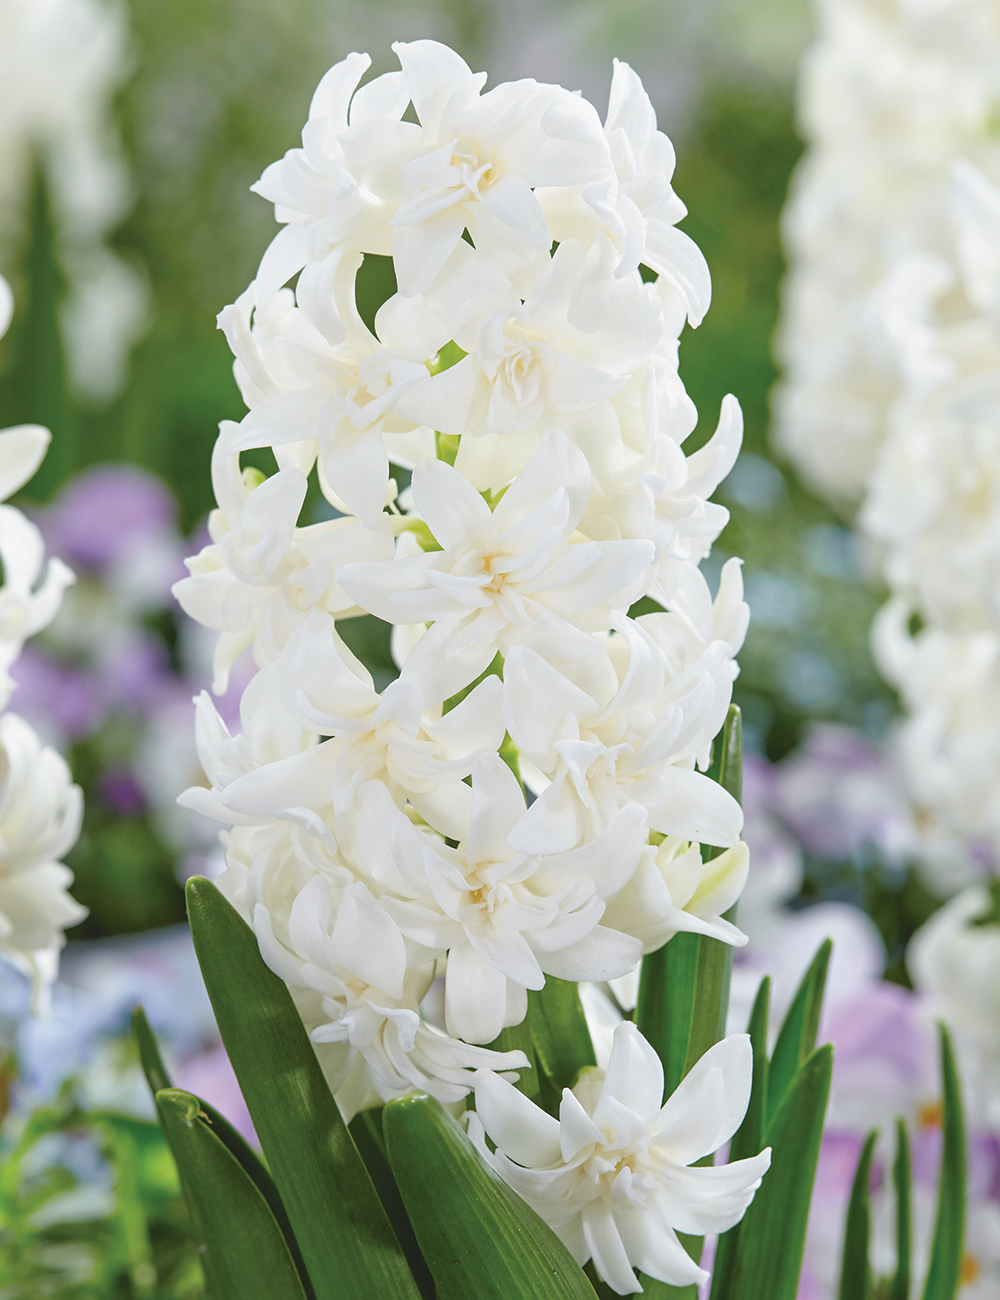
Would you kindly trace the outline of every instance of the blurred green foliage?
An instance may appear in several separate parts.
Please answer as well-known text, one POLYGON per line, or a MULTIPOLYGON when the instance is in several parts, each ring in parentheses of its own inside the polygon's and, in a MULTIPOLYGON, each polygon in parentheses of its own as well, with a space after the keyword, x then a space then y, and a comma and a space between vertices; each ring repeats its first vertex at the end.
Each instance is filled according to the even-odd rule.
POLYGON ((68 1084, 54 1101, 17 1121, 10 1117, 0 1129, 0 1294, 7 1300, 37 1300, 50 1295, 66 1300, 195 1300, 204 1295, 202 1272, 191 1237, 173 1159, 158 1124, 110 1112, 81 1110, 68 1084))
POLYGON ((698 446, 709 436, 725 393, 736 393, 745 417, 744 456, 733 477, 717 493, 733 514, 710 565, 729 555, 741 555, 753 619, 741 663, 735 698, 743 710, 750 740, 760 743, 774 761, 797 745, 809 721, 820 717, 877 729, 892 715, 892 695, 876 673, 867 648, 868 630, 881 594, 863 578, 851 538, 842 521, 801 486, 790 466, 777 463, 768 445, 769 393, 778 375, 771 350, 784 266, 778 225, 791 173, 801 151, 788 95, 760 80, 720 88, 705 101, 692 134, 680 145, 675 187, 691 212, 682 226, 705 252, 713 277, 713 303, 700 328, 685 331, 680 352, 681 376, 702 417, 689 445, 698 446))

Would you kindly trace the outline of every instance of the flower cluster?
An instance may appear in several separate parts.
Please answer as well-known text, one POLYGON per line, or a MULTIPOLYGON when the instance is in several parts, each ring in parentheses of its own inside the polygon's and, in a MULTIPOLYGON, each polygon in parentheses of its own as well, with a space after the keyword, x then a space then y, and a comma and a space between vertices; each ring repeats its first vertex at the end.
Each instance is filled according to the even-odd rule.
MULTIPOLYGON (((71 848, 79 832, 83 800, 61 755, 41 743, 29 724, 12 712, 0 712, 0 954, 26 972, 33 981, 36 1007, 42 1007, 55 974, 64 929, 82 919, 86 911, 67 893, 73 874, 58 860, 71 848)), ((74 580, 71 571, 57 558, 44 562, 44 545, 38 528, 13 506, 0 503, 0 559, 3 565, 3 583, 0 587, 0 708, 6 707, 15 684, 8 673, 26 639, 53 619, 65 589, 74 580)), ((25 425, 0 431, 0 501, 5 501, 31 478, 45 455, 51 436, 41 426, 25 425)), ((6 332, 14 307, 7 282, 0 277, 0 336, 6 332)))
POLYGON ((806 64, 802 108, 812 146, 799 172, 786 227, 792 260, 782 335, 787 374, 778 410, 778 437, 809 481, 830 499, 860 501, 859 524, 893 593, 874 628, 875 654, 910 715, 899 731, 899 751, 923 833, 922 851, 935 886, 949 893, 975 872, 974 853, 955 851, 956 837, 977 837, 995 857, 1000 847, 1000 823, 994 793, 1000 778, 997 720, 1000 703, 1000 497, 997 492, 1000 338, 1000 157, 993 130, 999 33, 991 6, 972 0, 933 6, 876 6, 856 0, 832 0, 824 8, 824 31, 806 64))
POLYGON ((132 264, 110 250, 105 238, 127 211, 131 198, 129 176, 111 116, 111 101, 129 72, 125 7, 100 0, 0 0, 0 240, 6 246, 19 242, 34 170, 41 165, 53 203, 61 262, 68 275, 70 291, 61 316, 74 388, 87 399, 107 399, 121 388, 128 349, 146 322, 148 310, 146 282, 132 264))
POLYGON ((209 521, 211 539, 174 590, 185 611, 218 633, 214 689, 225 690, 233 663, 249 647, 258 669, 241 697, 241 734, 231 734, 206 693, 196 701, 198 750, 208 782, 181 800, 227 826, 224 890, 254 926, 264 958, 291 988, 345 1114, 421 1087, 448 1104, 460 1101, 479 1079, 526 1066, 524 1055, 489 1046, 520 1021, 547 978, 601 981, 622 976, 681 929, 745 941, 724 917, 748 874, 739 804, 704 772, 728 707, 747 620, 738 560, 726 563, 714 602, 698 566, 728 515, 708 500, 740 449, 740 408, 727 397, 716 434, 690 456, 682 448, 697 419, 677 372, 678 334, 707 309, 710 285, 702 254, 675 226, 685 212, 670 184, 675 157, 636 75, 616 63, 606 122, 579 95, 528 80, 490 89, 447 47, 420 40, 394 46, 402 69, 360 84, 370 60, 354 53, 321 80, 301 146, 267 169, 255 188, 273 202, 281 226, 248 290, 220 315, 249 414, 222 426, 211 464, 218 506, 209 521), (389 623, 398 676, 381 688, 349 646, 354 618, 389 623), (396 289, 374 311, 364 286, 390 256, 396 289), (268 477, 241 465, 242 452, 270 447, 279 468, 268 477), (324 503, 318 515, 305 513, 312 476, 324 503), (701 842, 726 850, 703 865, 701 842))

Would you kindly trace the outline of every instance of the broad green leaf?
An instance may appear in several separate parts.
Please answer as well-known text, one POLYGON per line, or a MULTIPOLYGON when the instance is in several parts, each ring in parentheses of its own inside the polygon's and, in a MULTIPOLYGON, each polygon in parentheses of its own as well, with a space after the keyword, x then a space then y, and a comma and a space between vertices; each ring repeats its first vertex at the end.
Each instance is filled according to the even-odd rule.
POLYGON ((156 1101, 163 1128, 178 1164, 189 1209, 201 1240, 206 1243, 205 1267, 212 1296, 218 1300, 306 1300, 306 1294, 284 1236, 262 1194, 206 1122, 198 1098, 175 1088, 158 1091, 156 1101))
POLYGON ((802 1063, 814 1049, 818 1031, 821 1008, 832 945, 831 939, 823 942, 803 978, 779 1032, 769 1064, 766 1117, 777 1111, 786 1092, 802 1063))
POLYGON ((897 1137, 897 1152, 893 1170, 893 1176, 896 1199, 896 1226, 897 1268, 891 1284, 888 1300, 908 1300, 910 1292, 911 1234, 911 1179, 908 1136, 902 1119, 898 1119, 896 1127, 897 1137))
POLYGON ((382 1108, 364 1110, 355 1116, 348 1127, 352 1137, 365 1164, 422 1295, 427 1300, 434 1299, 434 1285, 432 1276, 422 1255, 393 1174, 388 1162, 382 1126, 382 1108))
POLYGON ((539 1078, 540 1104, 556 1115, 564 1087, 572 1087, 580 1070, 596 1063, 593 1046, 579 996, 578 987, 574 982, 548 977, 542 991, 528 991, 528 1020, 539 1078))
POLYGON ((953 1300, 959 1286, 963 1249, 965 1206, 965 1140, 961 1098, 951 1041, 943 1022, 939 1025, 942 1075, 942 1114, 943 1140, 937 1216, 929 1269, 922 1300, 953 1300))
POLYGON ((853 1184, 846 1217, 839 1296, 840 1300, 871 1300, 873 1279, 869 1261, 870 1227, 871 1212, 870 1191, 871 1163, 878 1132, 874 1129, 866 1139, 861 1152, 853 1184))
MULTIPOLYGON (((203 1119, 255 1184, 269 1206, 286 1239, 290 1251, 300 1273, 305 1277, 305 1267, 286 1212, 268 1169, 242 1136, 223 1115, 203 1099, 199 1099, 203 1119)), ((154 1099, 159 1091, 172 1086, 158 1049, 158 1045, 142 1008, 136 1007, 132 1017, 132 1027, 139 1046, 140 1060, 154 1099)))
POLYGON ((812 1188, 815 1175, 832 1070, 833 1048, 828 1044, 817 1049, 801 1065, 776 1112, 768 1122, 764 1140, 772 1149, 772 1163, 742 1222, 727 1290, 722 1293, 733 1300, 794 1300, 798 1288, 812 1188))
POLYGON ((383 1110, 383 1128, 390 1163, 419 1244, 436 1282, 438 1300, 594 1300, 594 1291, 582 1270, 549 1227, 487 1166, 457 1121, 435 1100, 421 1093, 389 1102, 383 1110))
MULTIPOLYGON (((768 1030, 770 987, 770 976, 765 976, 761 981, 752 1009, 748 1027, 753 1053, 753 1074, 751 1094, 744 1120, 730 1143, 729 1162, 757 1155, 764 1146, 763 1134, 768 1072, 768 1030)), ((742 1224, 737 1224, 718 1239, 712 1277, 711 1300, 718 1300, 727 1295, 731 1270, 742 1224)))
POLYGON ((261 960, 254 934, 210 881, 195 876, 187 885, 188 910, 196 951, 221 1034, 307 1268, 317 1300, 417 1300, 419 1292, 368 1173, 342 1119, 288 990, 261 960))

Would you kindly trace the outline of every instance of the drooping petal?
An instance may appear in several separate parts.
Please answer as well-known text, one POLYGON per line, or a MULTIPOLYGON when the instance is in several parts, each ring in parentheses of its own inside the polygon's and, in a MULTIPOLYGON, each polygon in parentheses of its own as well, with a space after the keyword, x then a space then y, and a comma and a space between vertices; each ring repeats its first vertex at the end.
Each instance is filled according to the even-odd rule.
POLYGON ((504 1027, 507 999, 507 977, 466 943, 452 947, 448 959, 445 1000, 446 1024, 449 1032, 471 1043, 485 1044, 493 1041, 504 1027))
POLYGON ((556 1163, 560 1154, 560 1122, 539 1108, 517 1089, 490 1071, 478 1070, 474 1077, 476 1112, 492 1142, 510 1158, 529 1168, 540 1168, 556 1163))

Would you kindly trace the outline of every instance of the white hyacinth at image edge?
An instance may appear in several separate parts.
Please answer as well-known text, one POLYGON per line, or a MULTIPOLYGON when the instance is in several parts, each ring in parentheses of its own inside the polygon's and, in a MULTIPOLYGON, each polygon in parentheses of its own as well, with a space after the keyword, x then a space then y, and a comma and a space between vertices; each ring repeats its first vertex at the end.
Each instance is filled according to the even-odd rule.
POLYGON ((931 6, 828 0, 819 7, 819 35, 803 64, 798 108, 807 145, 783 220, 789 261, 777 347, 786 371, 776 397, 776 438, 812 488, 842 509, 857 510, 857 526, 891 595, 873 626, 873 650, 882 673, 899 692, 905 713, 895 739, 922 837, 919 851, 928 885, 949 895, 1000 862, 1000 537, 1000 276, 1000 143, 996 131, 1000 14, 993 0, 951 0, 931 6))
MULTIPOLYGON (((519 1024, 547 978, 599 982, 624 976, 681 930, 746 943, 723 915, 737 901, 749 869, 739 804, 704 772, 728 709, 748 619, 738 559, 726 562, 714 601, 699 567, 729 515, 709 499, 736 459, 743 431, 738 403, 727 396, 716 433, 689 456, 682 447, 698 419, 678 374, 678 335, 707 311, 711 281, 701 252, 676 226, 686 210, 671 188, 675 154, 634 71, 616 61, 606 122, 583 97, 529 79, 492 88, 446 46, 420 41, 394 45, 402 70, 361 83, 371 60, 354 53, 326 73, 314 96, 301 145, 269 167, 254 188, 273 203, 280 228, 247 291, 220 315, 249 414, 221 426, 211 465, 216 498, 207 544, 174 590, 185 611, 218 634, 213 690, 225 692, 234 660, 249 649, 257 668, 241 698, 241 732, 231 735, 206 692, 196 699, 196 739, 207 783, 184 792, 181 803, 221 823, 226 865, 218 885, 253 927, 265 962, 288 984, 345 1117, 418 1088, 451 1106, 490 1090, 502 1133, 507 1082, 528 1065, 523 1053, 490 1047, 502 1030, 519 1024), (381 690, 348 645, 351 619, 368 614, 389 623, 399 676, 381 690), (372 256, 392 258, 397 289, 368 321, 356 296, 359 269, 372 256), (241 468, 241 452, 271 448, 277 473, 241 468), (313 471, 326 508, 303 513, 313 471), (702 843, 723 851, 703 864, 702 843), (644 596, 652 613, 628 615, 644 596)), ((571 1155, 546 1135, 531 1159, 566 1169, 567 1203, 550 1214, 504 1164, 504 1177, 545 1214, 582 1264, 589 1258, 618 1293, 640 1290, 633 1268, 679 1286, 703 1275, 677 1244, 675 1231, 722 1231, 740 1219, 767 1165, 767 1154, 723 1170, 685 1170, 729 1139, 747 1105, 750 1063, 743 1041, 726 1040, 667 1104, 649 1046, 631 1028, 621 1035, 620 1057, 644 1061, 643 1083, 630 1091, 614 1061, 603 1085, 593 1073, 562 1104, 591 1116, 571 1155), (665 1185, 673 1178, 691 1194, 683 1206, 665 1185)))
MULTIPOLYGON (((31 979, 34 1011, 44 1012, 57 971, 59 953, 65 942, 64 931, 84 918, 87 912, 68 892, 73 876, 60 860, 77 841, 82 817, 82 793, 62 756, 41 742, 29 724, 11 711, 0 712, 0 955, 31 979)), ((0 503, 0 560, 3 566, 3 583, 0 587, 0 709, 6 709, 15 685, 8 672, 28 638, 54 619, 65 589, 75 578, 60 559, 45 560, 40 530, 15 507, 0 503)), ((31 478, 43 459, 51 438, 49 431, 35 424, 0 430, 0 502, 4 502, 31 478)), ((13 312, 13 298, 7 282, 0 276, 0 339, 7 331, 13 312)))

